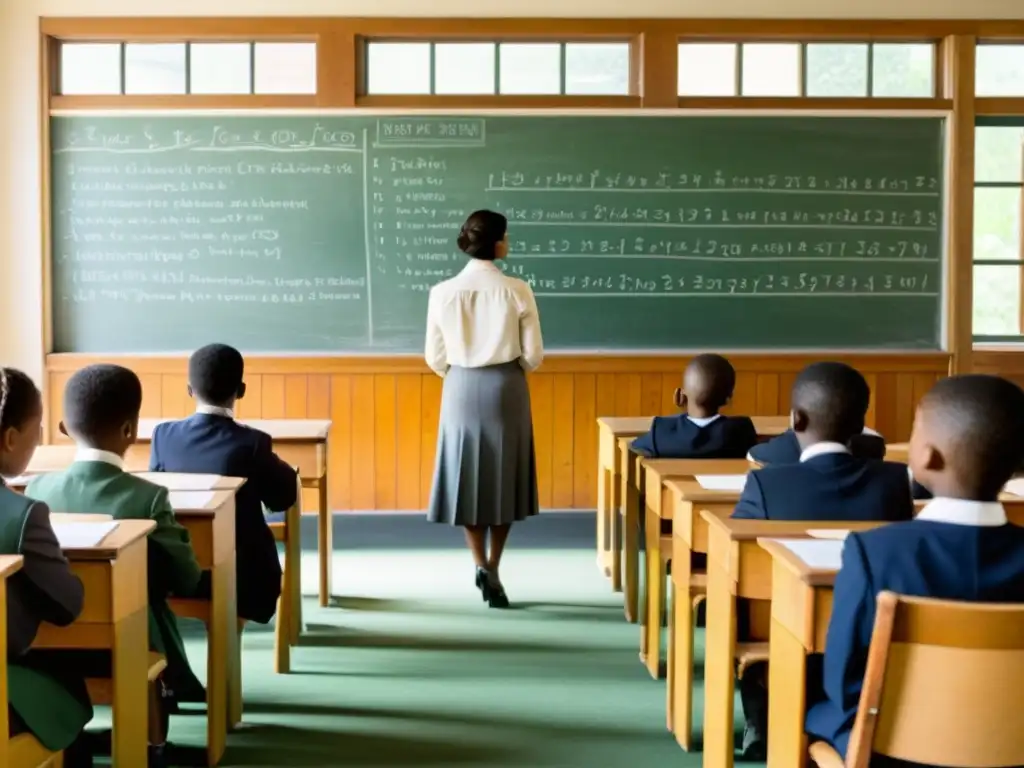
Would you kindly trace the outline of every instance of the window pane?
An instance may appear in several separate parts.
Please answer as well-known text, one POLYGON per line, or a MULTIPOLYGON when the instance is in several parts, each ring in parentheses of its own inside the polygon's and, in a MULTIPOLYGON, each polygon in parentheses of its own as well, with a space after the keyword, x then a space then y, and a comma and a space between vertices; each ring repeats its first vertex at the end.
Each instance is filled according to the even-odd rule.
MULTIPOLYGON (((435 92, 441 94, 493 94, 495 90, 495 43, 436 43, 435 48, 435 92)), ((429 71, 429 58, 426 66, 429 71)))
POLYGON ((63 43, 61 47, 61 68, 60 77, 61 93, 71 95, 117 94, 121 94, 121 45, 116 43, 63 43))
POLYGON ((736 86, 737 46, 732 43, 685 43, 678 46, 678 95, 683 96, 736 96, 736 86))
POLYGON ((185 43, 153 44, 138 44, 130 43, 125 45, 125 94, 185 94, 185 43))
POLYGON ((567 43, 565 47, 565 68, 566 72, 565 93, 570 94, 620 95, 628 95, 630 91, 630 45, 626 43, 567 43))
POLYGON ((866 97, 868 93, 868 44, 807 44, 807 76, 806 95, 821 97, 866 97))
POLYGON ((190 92, 194 94, 247 94, 252 91, 251 76, 251 43, 191 43, 190 48, 190 92))
POLYGON ((430 43, 369 43, 367 57, 367 94, 430 94, 430 43))
POLYGON ((1022 257, 1021 250, 1021 188, 986 188, 975 188, 974 235, 974 260, 1006 259, 1019 261, 1022 257))
POLYGON ((316 43, 255 43, 254 60, 254 92, 264 94, 315 94, 317 84, 316 43))
POLYGON ((1019 265, 1007 266, 984 266, 974 265, 973 334, 978 335, 1015 335, 1020 333, 1021 269, 1019 265))
POLYGON ((1024 45, 979 45, 976 54, 976 94, 980 96, 1024 96, 1024 45))
POLYGON ((741 96, 799 96, 801 88, 800 75, 800 45, 788 43, 759 43, 757 44, 744 44, 742 49, 743 63, 741 96))
POLYGON ((1017 182, 1024 181, 1024 156, 1021 149, 1024 144, 1024 127, 978 126, 976 130, 975 149, 975 178, 977 182, 1001 182, 1010 181, 1017 182))
POLYGON ((935 48, 934 44, 874 43, 873 50, 872 95, 878 97, 914 97, 929 98, 935 96, 934 81, 934 62, 935 48))
POLYGON ((561 94, 561 45, 546 43, 501 43, 500 48, 500 93, 534 95, 561 94))

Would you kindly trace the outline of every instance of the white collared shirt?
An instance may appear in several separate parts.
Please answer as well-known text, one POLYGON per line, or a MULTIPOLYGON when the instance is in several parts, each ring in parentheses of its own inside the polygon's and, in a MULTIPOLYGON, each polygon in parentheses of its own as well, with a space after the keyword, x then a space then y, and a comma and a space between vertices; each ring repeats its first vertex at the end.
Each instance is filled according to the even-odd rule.
POLYGON ((510 362, 518 359, 525 371, 532 371, 541 364, 544 352, 538 310, 533 292, 527 282, 507 276, 493 262, 472 259, 458 275, 433 287, 430 292, 428 308, 425 359, 432 370, 443 376, 449 366, 474 368, 510 362))
POLYGON ((980 527, 998 527, 1008 523, 1004 507, 999 502, 986 502, 941 497, 931 500, 914 519, 919 520, 980 527))
POLYGON ((814 444, 801 452, 800 459, 801 463, 820 455, 833 454, 850 454, 849 448, 843 444, 834 442, 825 441, 814 444))
POLYGON ((222 417, 234 419, 235 415, 233 409, 208 405, 201 403, 199 403, 196 408, 196 413, 201 414, 220 416, 222 417))
POLYGON ((114 453, 94 448, 79 447, 76 452, 74 462, 99 462, 108 464, 113 466, 120 470, 124 469, 124 462, 123 458, 114 453))
POLYGON ((721 414, 715 414, 715 416, 700 418, 687 415, 688 420, 689 420, 699 427, 704 427, 721 418, 721 414))

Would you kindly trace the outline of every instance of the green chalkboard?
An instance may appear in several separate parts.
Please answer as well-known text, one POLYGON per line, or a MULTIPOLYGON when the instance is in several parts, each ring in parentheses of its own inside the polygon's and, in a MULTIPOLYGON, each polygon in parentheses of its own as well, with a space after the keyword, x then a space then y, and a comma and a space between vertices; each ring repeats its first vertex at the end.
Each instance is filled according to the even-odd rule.
POLYGON ((59 116, 52 119, 53 325, 55 352, 154 352, 187 350, 215 339, 252 351, 393 353, 421 351, 429 286, 458 272, 464 260, 453 242, 466 213, 487 206, 509 216, 512 253, 504 268, 531 283, 538 298, 546 346, 553 350, 806 349, 934 349, 942 347, 944 122, 932 117, 570 116, 259 116, 59 116))

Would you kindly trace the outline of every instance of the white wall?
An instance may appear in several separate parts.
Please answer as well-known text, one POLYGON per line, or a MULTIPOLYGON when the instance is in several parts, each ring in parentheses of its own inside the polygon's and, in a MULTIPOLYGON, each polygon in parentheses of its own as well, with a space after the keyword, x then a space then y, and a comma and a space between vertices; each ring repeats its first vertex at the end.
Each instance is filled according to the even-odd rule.
MULTIPOLYGON (((0 0, 0 364, 21 367, 40 380, 43 360, 40 211, 39 144, 38 24, 41 16, 109 16, 168 15, 167 1, 147 0, 0 0)), ((896 18, 955 18, 1024 19, 1024 0, 844 0, 636 0, 628 4, 618 0, 499 0, 432 0, 291 0, 287 5, 292 15, 433 16, 681 17, 896 18)), ((281 15, 282 0, 175 0, 173 7, 178 16, 281 15)))

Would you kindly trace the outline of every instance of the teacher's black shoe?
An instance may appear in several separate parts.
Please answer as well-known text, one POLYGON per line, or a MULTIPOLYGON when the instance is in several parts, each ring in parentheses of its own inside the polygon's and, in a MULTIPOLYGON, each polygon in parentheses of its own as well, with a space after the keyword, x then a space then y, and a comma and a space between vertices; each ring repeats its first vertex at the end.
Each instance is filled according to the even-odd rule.
POLYGON ((475 584, 481 593, 483 601, 490 602, 492 588, 490 584, 489 575, 488 571, 484 568, 476 567, 475 584))
POLYGON ((487 601, 490 608, 501 609, 506 609, 510 607, 509 600, 502 585, 490 585, 487 601))

